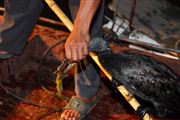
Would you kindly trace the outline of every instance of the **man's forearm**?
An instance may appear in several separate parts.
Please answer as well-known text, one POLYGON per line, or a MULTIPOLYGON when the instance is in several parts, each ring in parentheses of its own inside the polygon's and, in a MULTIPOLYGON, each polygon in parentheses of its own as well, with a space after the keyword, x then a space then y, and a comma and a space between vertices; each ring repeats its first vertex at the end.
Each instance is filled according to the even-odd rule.
POLYGON ((80 5, 80 7, 78 11, 77 16, 75 20, 74 25, 75 27, 79 27, 84 28, 82 29, 86 31, 84 32, 89 31, 89 28, 91 24, 92 18, 93 20, 94 15, 96 12, 101 1, 102 0, 81 0, 80 5))

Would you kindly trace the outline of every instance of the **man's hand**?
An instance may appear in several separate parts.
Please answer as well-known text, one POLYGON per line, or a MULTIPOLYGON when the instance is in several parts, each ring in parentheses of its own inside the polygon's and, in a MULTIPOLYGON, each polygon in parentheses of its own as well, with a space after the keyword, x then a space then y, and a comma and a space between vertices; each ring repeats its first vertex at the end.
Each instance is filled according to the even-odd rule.
POLYGON ((84 31, 82 28, 82 26, 78 28, 79 27, 74 26, 74 28, 72 32, 68 38, 65 44, 65 46, 66 58, 71 61, 78 61, 84 59, 88 54, 88 45, 90 37, 89 36, 89 31, 84 31))

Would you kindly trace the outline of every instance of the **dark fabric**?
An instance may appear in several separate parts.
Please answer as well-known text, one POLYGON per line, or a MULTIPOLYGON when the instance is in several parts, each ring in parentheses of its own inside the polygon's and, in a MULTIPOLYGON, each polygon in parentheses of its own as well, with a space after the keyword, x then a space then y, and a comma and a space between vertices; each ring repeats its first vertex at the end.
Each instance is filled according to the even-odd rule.
POLYGON ((20 54, 25 46, 27 42, 28 38, 32 31, 32 30, 34 27, 43 7, 43 4, 41 0, 5 0, 4 3, 5 7, 4 20, 0 25, 0 40, 1 38, 0 49, 3 50, 7 51, 10 53, 16 54, 20 54))

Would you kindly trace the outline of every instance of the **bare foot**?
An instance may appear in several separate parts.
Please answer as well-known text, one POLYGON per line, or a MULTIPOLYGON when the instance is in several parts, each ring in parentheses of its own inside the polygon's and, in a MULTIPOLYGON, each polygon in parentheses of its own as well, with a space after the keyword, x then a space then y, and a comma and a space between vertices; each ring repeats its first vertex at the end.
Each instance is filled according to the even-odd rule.
MULTIPOLYGON (((80 117, 80 113, 78 111, 71 109, 66 109, 61 115, 61 119, 66 120, 76 120, 80 117)), ((97 97, 89 98, 90 99, 79 97, 81 96, 75 96, 77 97, 84 101, 84 102, 89 103, 93 102, 96 98, 97 97)))

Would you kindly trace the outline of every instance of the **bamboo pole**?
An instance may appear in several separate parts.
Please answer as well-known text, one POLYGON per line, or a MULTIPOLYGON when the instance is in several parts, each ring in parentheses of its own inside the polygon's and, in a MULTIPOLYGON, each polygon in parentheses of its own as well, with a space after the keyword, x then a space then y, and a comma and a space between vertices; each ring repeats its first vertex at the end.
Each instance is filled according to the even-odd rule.
POLYGON ((45 1, 52 10, 64 24, 71 32, 73 29, 73 25, 71 21, 69 19, 59 7, 54 1, 55 0, 45 0, 45 1))
MULTIPOLYGON (((45 1, 53 11, 59 18, 61 20, 63 21, 61 22, 65 22, 64 23, 69 30, 72 31, 73 27, 73 24, 63 12, 56 4, 53 0, 45 0, 45 1)), ((117 87, 118 91, 122 94, 127 101, 127 102, 134 108, 135 112, 140 105, 139 102, 135 99, 123 85, 117 87)), ((112 77, 104 68, 101 64, 98 59, 98 56, 94 53, 90 52, 89 54, 95 62, 100 68, 108 78, 112 81, 112 77)), ((148 115, 150 114, 146 113, 143 119, 144 120, 154 120, 148 115)))

